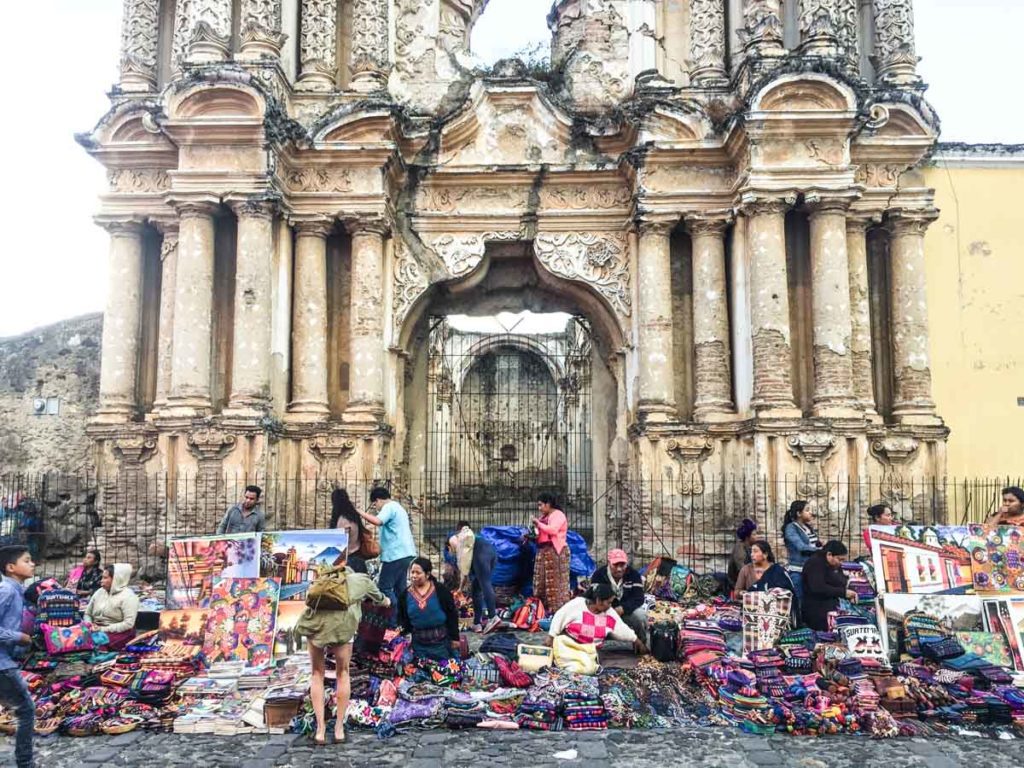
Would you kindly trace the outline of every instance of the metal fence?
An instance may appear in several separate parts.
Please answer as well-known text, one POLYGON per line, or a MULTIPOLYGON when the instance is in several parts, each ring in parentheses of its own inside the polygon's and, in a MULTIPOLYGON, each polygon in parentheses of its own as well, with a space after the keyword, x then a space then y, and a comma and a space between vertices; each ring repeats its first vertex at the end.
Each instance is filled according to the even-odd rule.
MULTIPOLYGON (((180 476, 131 474, 101 477, 49 473, 0 475, 0 544, 21 543, 29 545, 43 575, 63 576, 91 547, 100 549, 104 562, 131 562, 144 577, 161 579, 167 542, 176 537, 212 534, 227 508, 241 499, 247 485, 259 485, 269 530, 328 528, 331 520, 331 492, 344 487, 358 508, 367 509, 370 489, 383 484, 409 511, 421 552, 436 558, 459 521, 466 520, 477 530, 485 526, 529 526, 536 513, 536 489, 523 486, 503 493, 501 499, 438 494, 438 484, 427 476, 410 483, 362 478, 231 476, 180 476)), ((733 545, 735 527, 746 516, 758 522, 759 533, 781 551, 781 526, 790 501, 804 498, 814 505, 820 536, 842 540, 854 555, 865 553, 861 533, 867 522, 865 508, 882 500, 890 504, 903 523, 960 525, 982 521, 999 506, 1002 487, 1020 484, 1020 478, 924 479, 779 478, 693 476, 680 478, 594 478, 587 502, 565 505, 570 528, 580 533, 597 559, 613 546, 628 550, 637 562, 667 555, 701 572, 722 570, 733 545)))

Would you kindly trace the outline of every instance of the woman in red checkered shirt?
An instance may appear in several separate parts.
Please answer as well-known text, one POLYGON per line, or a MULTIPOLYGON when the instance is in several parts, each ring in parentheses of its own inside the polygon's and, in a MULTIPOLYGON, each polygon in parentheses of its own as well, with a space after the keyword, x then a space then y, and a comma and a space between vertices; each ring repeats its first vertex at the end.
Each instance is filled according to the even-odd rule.
POLYGON ((552 618, 547 642, 550 646, 556 637, 563 634, 582 644, 592 644, 598 649, 608 638, 632 643, 635 651, 639 654, 647 653, 646 648, 631 628, 611 608, 614 597, 612 589, 608 584, 593 584, 584 596, 571 600, 559 609, 552 618))

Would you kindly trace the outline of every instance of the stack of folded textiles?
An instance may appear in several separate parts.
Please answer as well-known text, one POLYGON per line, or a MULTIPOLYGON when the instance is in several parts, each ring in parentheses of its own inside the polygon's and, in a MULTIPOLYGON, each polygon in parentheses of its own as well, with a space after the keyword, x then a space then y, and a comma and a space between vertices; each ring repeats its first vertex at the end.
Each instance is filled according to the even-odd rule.
POLYGON ((785 671, 790 674, 805 674, 810 673, 813 669, 813 656, 809 650, 803 645, 786 646, 785 653, 785 671))
POLYGON ((786 663, 781 653, 775 648, 749 652, 747 657, 753 662, 757 687, 763 695, 774 698, 783 698, 787 687, 782 671, 786 663))
POLYGON ((778 643, 781 647, 786 648, 802 646, 809 649, 815 644, 815 636, 814 631, 808 628, 802 628, 798 629, 791 629, 782 634, 778 643))
POLYGON ((680 634, 684 656, 687 662, 696 667, 702 667, 714 662, 726 655, 726 647, 724 633, 715 623, 704 621, 686 621, 680 634))
POLYGON ((608 728, 609 716, 600 698, 596 694, 581 690, 568 692, 563 697, 563 715, 566 726, 569 730, 604 730, 608 728))
POLYGON ((530 692, 524 699, 517 709, 515 719, 520 728, 533 730, 556 731, 561 730, 562 724, 558 714, 560 703, 560 698, 543 691, 530 692))
POLYGON ((735 670, 729 673, 727 683, 719 689, 719 699, 724 716, 748 733, 767 734, 775 731, 775 719, 767 698, 760 693, 755 686, 757 681, 754 675, 744 670, 735 670))

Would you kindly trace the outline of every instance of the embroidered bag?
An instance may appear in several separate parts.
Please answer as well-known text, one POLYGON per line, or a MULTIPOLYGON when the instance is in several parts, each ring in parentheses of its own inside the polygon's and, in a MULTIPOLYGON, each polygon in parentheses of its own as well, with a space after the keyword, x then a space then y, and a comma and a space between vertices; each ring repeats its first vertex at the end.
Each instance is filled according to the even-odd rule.
POLYGON ((518 662, 520 667, 525 671, 532 674, 538 672, 545 667, 549 667, 552 663, 552 652, 549 647, 540 645, 518 644, 518 662))
POLYGON ((528 631, 534 632, 539 631, 539 621, 546 617, 546 612, 543 604, 537 597, 530 597, 526 601, 513 615, 512 622, 517 628, 528 631))
POLYGON ((58 587, 54 587, 41 592, 38 597, 35 624, 36 628, 41 631, 44 624, 54 627, 69 627, 81 622, 78 597, 73 591, 58 587))
POLYGON ((347 582, 346 568, 343 566, 319 571, 317 576, 308 589, 306 600, 306 605, 314 611, 347 611, 350 603, 347 582))
POLYGON ((468 659, 464 664, 465 676, 479 686, 496 685, 500 683, 502 678, 497 664, 490 658, 484 654, 478 654, 468 659))
POLYGON ((956 638, 948 636, 938 640, 926 640, 921 643, 921 648, 922 656, 933 661, 940 661, 961 656, 965 653, 964 649, 956 638))
POLYGON ((80 624, 68 627, 55 627, 44 623, 40 628, 48 653, 54 655, 83 651, 93 650, 92 634, 80 624))

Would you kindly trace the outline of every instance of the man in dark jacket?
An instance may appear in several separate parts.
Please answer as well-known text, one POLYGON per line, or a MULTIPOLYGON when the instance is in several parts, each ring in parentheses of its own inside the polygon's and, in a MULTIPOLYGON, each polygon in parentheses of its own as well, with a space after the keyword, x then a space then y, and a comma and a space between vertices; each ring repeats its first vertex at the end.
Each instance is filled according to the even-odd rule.
POLYGON ((627 553, 620 549, 614 549, 608 552, 608 564, 598 569, 591 577, 591 584, 606 584, 610 586, 614 594, 612 606, 627 625, 633 630, 645 646, 648 641, 648 621, 642 577, 636 570, 629 566, 627 553))
POLYGON ((828 631, 828 613, 838 609, 840 598, 856 599, 856 593, 847 588, 847 580, 841 569, 842 561, 848 550, 841 541, 832 540, 808 558, 803 567, 803 587, 802 610, 804 623, 810 628, 816 631, 828 631))

